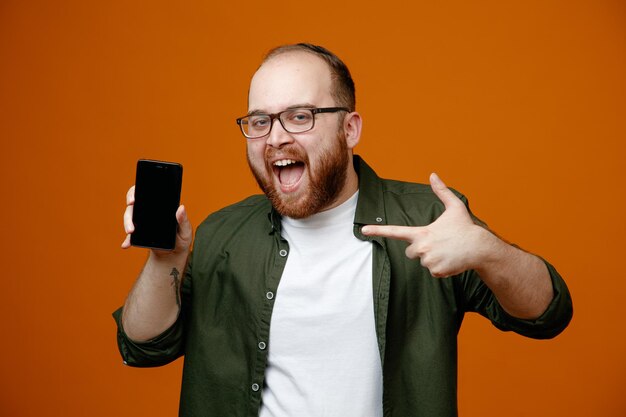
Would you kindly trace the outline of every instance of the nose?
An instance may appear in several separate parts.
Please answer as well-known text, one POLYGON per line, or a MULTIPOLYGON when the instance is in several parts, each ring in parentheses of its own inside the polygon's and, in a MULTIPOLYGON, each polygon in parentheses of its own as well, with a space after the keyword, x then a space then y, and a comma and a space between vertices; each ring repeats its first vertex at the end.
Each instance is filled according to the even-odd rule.
POLYGON ((279 118, 277 118, 272 121, 272 127, 265 143, 270 146, 275 148, 279 148, 285 144, 293 142, 293 138, 290 133, 285 130, 280 122, 279 118))

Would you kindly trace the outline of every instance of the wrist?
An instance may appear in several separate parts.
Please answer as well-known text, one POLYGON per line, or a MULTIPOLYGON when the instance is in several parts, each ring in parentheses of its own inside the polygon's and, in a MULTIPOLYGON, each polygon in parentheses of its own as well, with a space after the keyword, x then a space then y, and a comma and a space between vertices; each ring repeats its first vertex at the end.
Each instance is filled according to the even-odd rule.
POLYGON ((476 226, 474 252, 475 255, 472 269, 476 270, 481 276, 490 269, 494 268, 497 264, 499 260, 503 258, 505 254, 510 247, 507 243, 503 241, 486 228, 480 226, 476 226))
POLYGON ((152 257, 156 259, 175 259, 182 258, 186 259, 190 251, 189 247, 177 247, 173 250, 157 249, 149 249, 149 257, 152 257))
POLYGON ((149 253, 148 260, 148 264, 152 264, 155 268, 165 267, 163 266, 170 268, 175 267, 182 270, 185 267, 190 250, 177 250, 171 251, 159 250, 151 249, 149 253))

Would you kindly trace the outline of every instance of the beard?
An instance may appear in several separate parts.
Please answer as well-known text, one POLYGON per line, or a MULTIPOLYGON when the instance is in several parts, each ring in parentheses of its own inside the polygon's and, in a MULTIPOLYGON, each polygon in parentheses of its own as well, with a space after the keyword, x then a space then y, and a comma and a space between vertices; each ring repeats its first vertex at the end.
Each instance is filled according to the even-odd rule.
POLYGON ((308 157, 302 149, 293 143, 285 146, 279 150, 288 158, 292 158, 302 162, 308 174, 309 183, 308 188, 293 195, 283 193, 274 186, 273 177, 273 168, 269 162, 273 155, 277 152, 275 148, 267 147, 265 151, 265 163, 264 170, 252 164, 248 154, 248 164, 258 184, 270 201, 275 210, 283 216, 298 219, 306 218, 323 210, 331 205, 337 198, 346 184, 348 166, 350 162, 348 156, 348 150, 342 130, 340 128, 331 147, 322 151, 317 159, 315 171, 313 171, 308 157))

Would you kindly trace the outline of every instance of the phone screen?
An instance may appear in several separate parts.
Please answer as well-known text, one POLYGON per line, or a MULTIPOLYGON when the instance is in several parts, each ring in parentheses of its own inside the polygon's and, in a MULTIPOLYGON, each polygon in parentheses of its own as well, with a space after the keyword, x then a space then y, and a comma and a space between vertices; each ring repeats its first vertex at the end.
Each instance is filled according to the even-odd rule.
POLYGON ((135 246, 160 249, 172 250, 175 246, 177 230, 177 223, 175 215, 180 203, 180 198, 182 183, 182 165, 170 162, 147 160, 139 160, 137 164, 135 187, 135 201, 133 211, 133 221, 135 230, 131 235, 131 244, 135 246))

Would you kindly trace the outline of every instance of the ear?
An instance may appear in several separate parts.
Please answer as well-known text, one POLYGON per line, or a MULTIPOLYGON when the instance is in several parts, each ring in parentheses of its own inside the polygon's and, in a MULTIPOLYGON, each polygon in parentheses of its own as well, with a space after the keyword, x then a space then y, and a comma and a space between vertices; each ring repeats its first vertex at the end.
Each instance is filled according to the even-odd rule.
POLYGON ((362 125, 362 119, 359 113, 353 112, 346 115, 343 123, 345 138, 347 145, 348 149, 353 149, 359 142, 361 133, 362 125))

